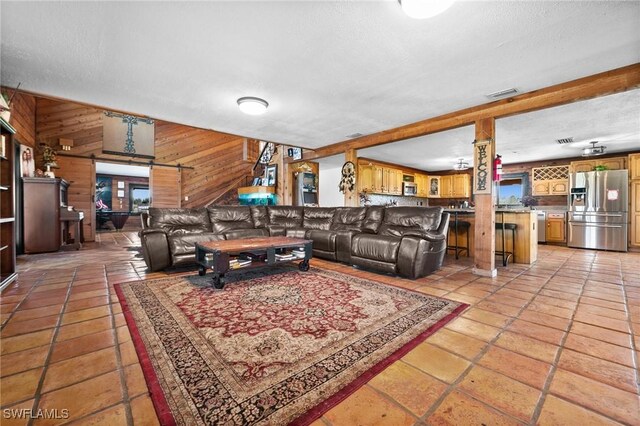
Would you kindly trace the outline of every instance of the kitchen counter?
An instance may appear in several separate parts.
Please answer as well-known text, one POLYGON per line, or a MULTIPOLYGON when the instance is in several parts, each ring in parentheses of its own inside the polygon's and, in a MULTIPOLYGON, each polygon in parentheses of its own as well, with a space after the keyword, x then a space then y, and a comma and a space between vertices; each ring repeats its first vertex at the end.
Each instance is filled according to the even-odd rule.
MULTIPOLYGON (((496 223, 515 223, 517 227, 516 230, 514 263, 531 264, 537 260, 537 246, 538 242, 537 233, 537 212, 534 210, 524 209, 496 209, 496 223)), ((454 230, 454 223, 456 216, 459 221, 465 221, 471 224, 468 235, 463 231, 459 231, 458 242, 458 247, 466 247, 467 238, 469 238, 469 256, 473 257, 474 253, 475 213, 475 209, 453 208, 447 208, 443 211, 451 213, 449 232, 449 241, 451 245, 455 239, 454 230)), ((511 236, 511 232, 508 230, 505 238, 507 251, 513 251, 513 242, 511 236)), ((502 243, 501 230, 496 230, 496 251, 502 251, 502 243)))

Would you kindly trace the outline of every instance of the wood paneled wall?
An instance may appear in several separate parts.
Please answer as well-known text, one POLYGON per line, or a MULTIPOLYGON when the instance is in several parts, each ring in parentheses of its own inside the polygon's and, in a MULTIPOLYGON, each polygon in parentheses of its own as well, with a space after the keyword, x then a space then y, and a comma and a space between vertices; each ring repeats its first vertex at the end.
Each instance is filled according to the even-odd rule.
POLYGON ((63 157, 59 157, 57 161, 60 169, 56 171, 56 177, 62 177, 69 182, 68 195, 68 205, 72 206, 77 210, 84 212, 83 228, 85 241, 94 241, 95 205, 94 199, 95 193, 95 164, 90 159, 63 157))
MULTIPOLYGON (((12 101, 10 123, 16 130, 16 135, 15 139, 19 142, 34 148, 36 137, 35 132, 36 110, 36 101, 35 97, 27 94, 19 93, 14 96, 12 101)), ((2 93, 13 94, 13 90, 2 87, 2 93)))
MULTIPOLYGON (((179 191, 183 207, 195 207, 204 205, 209 201, 222 194, 243 177, 251 174, 251 169, 258 155, 258 142, 241 137, 157 120, 155 132, 155 158, 154 162, 194 167, 193 170, 183 169, 180 179, 181 185, 179 191)), ((103 110, 72 102, 53 100, 36 97, 36 138, 57 149, 59 137, 73 139, 74 145, 69 153, 86 156, 93 154, 102 158, 127 159, 127 157, 102 154, 102 124, 103 110)))

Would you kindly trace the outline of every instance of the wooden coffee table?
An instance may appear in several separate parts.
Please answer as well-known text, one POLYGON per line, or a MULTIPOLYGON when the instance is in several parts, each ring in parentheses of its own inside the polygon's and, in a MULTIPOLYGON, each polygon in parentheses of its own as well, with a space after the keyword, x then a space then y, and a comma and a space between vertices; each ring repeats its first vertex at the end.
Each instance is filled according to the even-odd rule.
POLYGON ((196 243, 196 260, 199 266, 199 275, 204 276, 209 268, 213 273, 213 284, 216 289, 222 289, 224 286, 223 277, 229 271, 276 265, 299 260, 301 261, 298 266, 301 271, 309 271, 309 261, 312 256, 312 240, 284 237, 261 237, 247 239, 212 241, 208 242, 196 243), (250 253, 256 258, 249 263, 245 261, 240 261, 238 257, 242 253, 250 253), (292 250, 298 251, 293 257, 284 257, 288 254, 291 254, 292 250))

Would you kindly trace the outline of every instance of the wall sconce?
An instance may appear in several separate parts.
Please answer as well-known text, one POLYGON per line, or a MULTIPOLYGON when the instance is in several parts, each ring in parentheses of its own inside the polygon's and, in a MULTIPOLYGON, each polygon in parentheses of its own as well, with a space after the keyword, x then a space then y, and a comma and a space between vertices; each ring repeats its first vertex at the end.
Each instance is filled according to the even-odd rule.
POLYGON ((73 141, 72 139, 60 138, 59 141, 59 146, 60 144, 62 150, 65 151, 70 151, 72 146, 74 146, 73 141))

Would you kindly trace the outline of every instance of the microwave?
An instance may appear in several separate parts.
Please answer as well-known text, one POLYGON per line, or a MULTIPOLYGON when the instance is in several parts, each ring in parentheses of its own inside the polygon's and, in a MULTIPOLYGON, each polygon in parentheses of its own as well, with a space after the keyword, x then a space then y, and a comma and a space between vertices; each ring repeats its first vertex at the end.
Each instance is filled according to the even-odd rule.
POLYGON ((403 195, 406 196, 416 196, 417 194, 417 184, 413 182, 403 182, 403 195))

